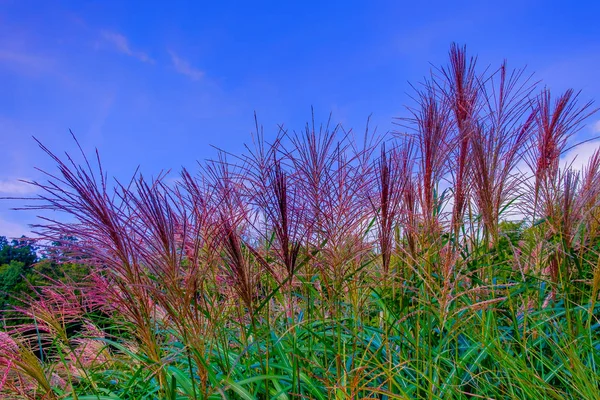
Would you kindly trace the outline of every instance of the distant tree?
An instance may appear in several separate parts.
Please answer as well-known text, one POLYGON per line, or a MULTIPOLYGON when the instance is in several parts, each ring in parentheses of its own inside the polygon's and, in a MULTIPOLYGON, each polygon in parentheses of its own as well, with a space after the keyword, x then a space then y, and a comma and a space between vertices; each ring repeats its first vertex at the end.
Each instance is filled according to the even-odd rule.
POLYGON ((34 245, 33 241, 27 239, 23 236, 19 239, 13 239, 11 243, 9 243, 5 236, 0 236, 0 265, 8 264, 12 261, 22 262, 26 268, 27 267, 31 266, 38 258, 36 251, 38 250, 34 245))
MULTIPOLYGON (((16 305, 22 305, 22 298, 36 298, 34 287, 46 286, 54 281, 64 281, 69 280, 80 281, 90 274, 90 268, 80 263, 60 263, 56 261, 65 256, 61 242, 53 243, 50 249, 42 253, 40 258, 37 253, 38 249, 33 242, 24 238, 9 241, 4 237, 0 235, 0 314, 4 323, 11 323, 20 322, 10 318, 15 316, 9 310, 16 305)), ((75 241, 73 237, 64 240, 75 241)))
POLYGON ((3 297, 5 297, 11 292, 13 292, 14 287, 22 280, 22 276, 24 271, 24 265, 22 262, 11 260, 10 263, 0 265, 0 292, 3 293, 3 297))
POLYGON ((20 239, 16 239, 9 243, 6 237, 0 236, 0 305, 3 306, 8 298, 15 294, 15 289, 23 280, 24 275, 29 271, 38 258, 37 253, 32 241, 27 240, 23 237, 20 239))

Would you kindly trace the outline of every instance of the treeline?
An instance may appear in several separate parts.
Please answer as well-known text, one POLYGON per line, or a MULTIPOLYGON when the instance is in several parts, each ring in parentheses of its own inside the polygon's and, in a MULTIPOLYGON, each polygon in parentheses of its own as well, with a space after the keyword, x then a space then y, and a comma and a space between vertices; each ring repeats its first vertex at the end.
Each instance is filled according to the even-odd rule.
POLYGON ((76 263, 60 263, 56 261, 60 258, 60 243, 53 243, 51 250, 41 249, 31 240, 23 236, 19 239, 14 239, 10 241, 4 236, 0 236, 0 313, 2 317, 2 326, 12 325, 23 322, 23 315, 14 312, 15 307, 23 306, 26 301, 37 298, 37 288, 49 285, 56 282, 79 281, 89 274, 89 268, 82 264, 76 263))

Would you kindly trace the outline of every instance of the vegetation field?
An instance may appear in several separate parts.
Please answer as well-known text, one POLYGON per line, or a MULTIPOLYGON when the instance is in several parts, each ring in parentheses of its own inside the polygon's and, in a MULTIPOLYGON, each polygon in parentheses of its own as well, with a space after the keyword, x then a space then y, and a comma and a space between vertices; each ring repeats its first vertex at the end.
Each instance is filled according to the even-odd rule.
POLYGON ((12 260, 0 268, 5 312, 0 338, 0 397, 14 399, 510 399, 599 399, 600 387, 600 151, 596 151, 583 168, 565 162, 563 155, 576 144, 576 135, 595 110, 590 103, 581 103, 577 92, 552 93, 523 70, 513 70, 505 63, 492 67, 479 66, 463 47, 451 46, 448 64, 434 69, 425 81, 414 85, 405 118, 396 120, 395 131, 381 135, 370 129, 350 130, 330 122, 309 122, 304 129, 264 133, 259 122, 244 154, 221 152, 194 172, 183 169, 174 185, 162 175, 148 180, 139 173, 126 183, 111 180, 96 154, 60 157, 40 143, 58 167, 42 182, 31 182, 41 193, 23 207, 45 211, 35 230, 42 262, 12 260))

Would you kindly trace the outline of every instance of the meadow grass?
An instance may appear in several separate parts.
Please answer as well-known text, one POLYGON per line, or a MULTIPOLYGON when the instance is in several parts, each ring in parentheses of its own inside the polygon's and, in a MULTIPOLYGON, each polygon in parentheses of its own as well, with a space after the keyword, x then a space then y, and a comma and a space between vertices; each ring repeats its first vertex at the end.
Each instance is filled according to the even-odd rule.
POLYGON ((52 399, 513 399, 596 399, 600 390, 600 267, 599 248, 600 152, 596 152, 582 172, 561 165, 559 160, 592 110, 591 104, 581 104, 575 91, 553 96, 519 70, 480 68, 461 46, 452 45, 449 64, 436 70, 416 89, 409 117, 398 121, 400 131, 390 135, 358 134, 327 123, 318 127, 313 120, 300 132, 281 131, 269 143, 257 122, 252 144, 242 156, 220 152, 218 158, 203 165, 198 176, 183 170, 176 185, 166 185, 163 175, 149 181, 138 174, 128 183, 110 182, 99 161, 61 159, 41 144, 59 169, 44 182, 31 182, 43 192, 31 208, 68 213, 74 222, 46 219, 36 228, 41 240, 63 244, 54 256, 92 266, 93 273, 83 282, 61 282, 39 289, 40 295, 19 311, 33 321, 0 331, 0 392, 5 398, 52 399))

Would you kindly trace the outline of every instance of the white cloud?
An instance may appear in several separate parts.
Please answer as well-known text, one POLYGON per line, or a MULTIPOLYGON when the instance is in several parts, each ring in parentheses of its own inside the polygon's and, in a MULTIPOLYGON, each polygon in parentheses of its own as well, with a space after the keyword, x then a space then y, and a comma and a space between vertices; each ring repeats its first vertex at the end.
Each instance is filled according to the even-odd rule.
POLYGON ((199 80, 204 77, 204 72, 192 66, 185 60, 181 59, 178 55, 171 51, 169 51, 172 60, 173 66, 178 73, 188 76, 191 80, 199 80))
POLYGON ((592 125, 592 132, 595 134, 600 134, 600 119, 593 124, 592 125))
POLYGON ((9 221, 3 220, 5 219, 0 218, 0 236, 4 236, 10 240, 12 238, 18 238, 23 235, 27 236, 31 236, 30 228, 26 225, 9 221))
MULTIPOLYGON (((562 168, 570 165, 573 170, 581 172, 588 163, 594 152, 600 148, 600 140, 582 143, 566 153, 561 159, 560 164, 562 168)), ((600 120, 594 125, 594 129, 598 128, 598 132, 600 132, 600 120)))
POLYGON ((154 63, 154 60, 147 55, 146 53, 132 49, 127 38, 123 35, 115 32, 106 31, 102 31, 101 33, 104 40, 112 45, 114 49, 121 53, 135 58, 140 61, 150 63, 154 63))
POLYGON ((36 76, 55 72, 56 63, 54 59, 21 49, 0 49, 0 67, 8 68, 21 74, 36 76))
POLYGON ((33 193, 37 191, 36 187, 30 184, 25 183, 18 179, 2 179, 0 182, 0 193, 4 194, 13 195, 24 195, 33 193))
POLYGON ((15 64, 24 65, 28 67, 34 67, 47 60, 44 59, 38 56, 21 52, 2 49, 0 49, 0 60, 15 64))

